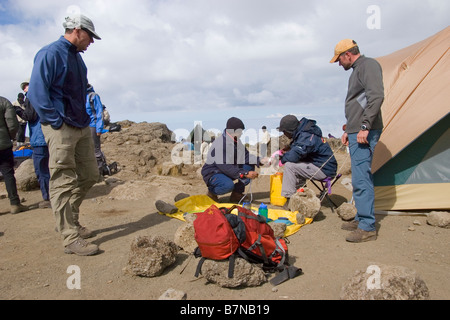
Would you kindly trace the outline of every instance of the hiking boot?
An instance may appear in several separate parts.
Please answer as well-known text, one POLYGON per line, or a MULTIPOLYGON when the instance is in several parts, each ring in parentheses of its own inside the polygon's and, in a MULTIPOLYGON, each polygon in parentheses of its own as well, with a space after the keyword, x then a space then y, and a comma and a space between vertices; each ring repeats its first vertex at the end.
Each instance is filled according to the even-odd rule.
POLYGON ((244 194, 233 191, 230 196, 230 200, 228 200, 232 203, 234 203, 245 202, 247 200, 248 200, 246 196, 244 199, 244 194))
POLYGON ((157 200, 155 203, 155 205, 158 211, 164 214, 173 214, 177 212, 178 212, 178 208, 173 205, 167 203, 161 200, 157 200))
POLYGON ((363 242, 376 240, 377 236, 376 231, 366 231, 359 228, 356 229, 356 230, 352 232, 347 236, 346 241, 351 242, 358 243, 363 242))
POLYGON ((343 223, 341 227, 342 230, 350 231, 354 231, 358 228, 359 222, 360 221, 355 220, 351 220, 353 221, 343 223))
POLYGON ((41 201, 38 205, 38 206, 40 209, 51 208, 51 204, 49 200, 43 200, 45 201, 41 201))
POLYGON ((84 239, 87 239, 95 236, 94 232, 91 231, 85 227, 78 225, 77 230, 80 237, 84 239))
POLYGON ((19 205, 11 205, 11 206, 10 210, 11 214, 16 214, 20 212, 27 211, 29 210, 29 208, 21 204, 17 204, 19 205))
POLYGON ((99 250, 99 247, 96 245, 88 242, 81 238, 77 238, 75 241, 65 247, 64 252, 64 253, 69 254, 76 254, 82 256, 87 256, 96 254, 99 250))
POLYGON ((216 202, 219 202, 218 196, 209 191, 208 190, 207 196, 209 197, 216 202))

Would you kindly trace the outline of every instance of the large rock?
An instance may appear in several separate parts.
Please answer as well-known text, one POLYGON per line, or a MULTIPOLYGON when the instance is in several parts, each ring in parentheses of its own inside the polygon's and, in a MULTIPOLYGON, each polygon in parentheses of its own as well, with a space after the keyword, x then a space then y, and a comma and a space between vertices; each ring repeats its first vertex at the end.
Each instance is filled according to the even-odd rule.
POLYGON ((232 278, 228 278, 229 262, 228 260, 223 260, 219 261, 206 259, 202 266, 201 270, 202 274, 209 282, 214 283, 221 287, 229 288, 246 287, 251 287, 258 286, 266 282, 267 280, 265 273, 258 265, 250 263, 242 258, 235 258, 234 276, 232 278))
POLYGON ((337 213, 340 218, 345 221, 349 221, 354 219, 357 213, 357 209, 356 208, 353 204, 349 203, 342 203, 337 209, 337 213))
POLYGON ((157 172, 156 166, 171 160, 171 150, 175 144, 172 140, 173 132, 169 130, 165 124, 144 122, 140 123, 136 123, 129 121, 119 122, 123 129, 119 132, 109 132, 101 136, 102 144, 102 150, 106 157, 108 162, 116 162, 120 165, 121 169, 117 174, 119 178, 123 176, 129 179, 140 179, 149 177, 157 172))
POLYGON ((340 298, 344 300, 424 300, 429 298, 429 291, 424 281, 417 275, 415 271, 399 266, 375 265, 371 265, 365 270, 358 270, 352 278, 342 288, 340 298))
POLYGON ((174 237, 174 243, 181 247, 184 251, 188 253, 193 254, 194 250, 198 247, 198 245, 195 239, 195 231, 194 227, 192 223, 186 223, 182 225, 176 230, 174 237))
POLYGON ((17 189, 24 191, 28 191, 36 189, 39 189, 39 183, 36 176, 33 161, 32 159, 27 159, 21 163, 19 167, 15 170, 15 174, 17 189))
POLYGON ((302 188, 303 191, 297 191, 290 199, 289 205, 289 209, 293 212, 298 211, 304 215, 305 217, 314 219, 314 218, 318 213, 320 211, 321 205, 320 199, 316 195, 316 194, 312 189, 306 188, 302 188))
POLYGON ((127 267, 126 266, 125 271, 133 275, 147 277, 153 277, 161 275, 165 268, 166 268, 175 262, 178 254, 178 247, 171 241, 158 236, 154 237, 137 236, 131 245, 131 250, 127 267))
POLYGON ((427 218, 427 222, 429 225, 436 226, 444 228, 450 228, 450 212, 440 211, 433 211, 428 214, 427 218))

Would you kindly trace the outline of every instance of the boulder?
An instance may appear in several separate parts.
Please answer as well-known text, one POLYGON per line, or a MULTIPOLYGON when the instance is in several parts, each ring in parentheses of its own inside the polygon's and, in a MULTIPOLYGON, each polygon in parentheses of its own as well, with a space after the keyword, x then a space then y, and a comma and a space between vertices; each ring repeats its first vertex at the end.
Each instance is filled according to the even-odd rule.
POLYGON ((192 254, 193 254, 194 250, 198 247, 198 245, 195 239, 195 232, 194 227, 192 223, 186 223, 182 225, 176 230, 174 237, 174 243, 180 247, 186 252, 192 254))
POLYGON ((27 191, 39 189, 39 183, 36 176, 33 161, 32 159, 27 159, 21 163, 19 167, 15 171, 15 175, 17 188, 18 190, 27 191))
POLYGON ((289 209, 293 212, 298 211, 304 215, 305 217, 314 219, 314 218, 318 213, 320 211, 321 205, 320 199, 316 195, 316 194, 312 189, 306 188, 302 188, 301 191, 297 191, 290 199, 289 205, 289 209))
POLYGON ((125 270, 126 272, 136 276, 151 277, 159 276, 163 273, 164 269, 173 264, 176 260, 178 252, 178 248, 176 244, 159 236, 153 237, 139 236, 134 239, 131 245, 131 251, 129 257, 128 264, 125 270))
POLYGON ((228 278, 229 262, 228 260, 221 260, 219 261, 207 259, 204 262, 201 269, 202 275, 210 282, 222 287, 228 288, 247 287, 253 287, 258 286, 266 282, 267 280, 265 273, 258 265, 250 263, 244 259, 237 257, 235 261, 234 274, 233 278, 228 278))
POLYGON ((377 265, 371 265, 365 270, 358 270, 355 274, 342 288, 340 296, 341 300, 425 300, 429 298, 429 291, 424 281, 419 277, 415 271, 399 266, 377 265))
POLYGON ((354 219, 357 213, 357 209, 356 208, 353 204, 349 203, 342 203, 337 209, 337 213, 340 218, 345 221, 349 221, 354 219))
POLYGON ((444 228, 450 228, 450 212, 440 211, 433 211, 428 214, 427 220, 427 224, 444 228))

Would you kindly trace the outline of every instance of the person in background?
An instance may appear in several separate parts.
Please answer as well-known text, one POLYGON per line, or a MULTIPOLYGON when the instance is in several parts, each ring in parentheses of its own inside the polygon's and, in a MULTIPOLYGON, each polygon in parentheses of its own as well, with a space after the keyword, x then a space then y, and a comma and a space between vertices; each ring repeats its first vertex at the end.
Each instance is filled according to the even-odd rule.
POLYGON ((92 85, 88 84, 86 103, 86 110, 90 118, 90 129, 94 144, 94 151, 100 176, 100 180, 103 175, 103 168, 106 164, 106 160, 104 155, 101 149, 101 134, 105 131, 104 126, 103 115, 104 107, 101 101, 100 97, 95 91, 92 85))
POLYGON ((277 129, 292 141, 290 145, 282 150, 281 163, 285 165, 283 173, 282 190, 280 194, 288 199, 283 209, 288 210, 290 198, 294 195, 299 188, 306 185, 307 180, 311 179, 318 180, 322 180, 328 177, 335 177, 337 170, 337 163, 332 150, 328 143, 323 141, 321 128, 316 125, 316 121, 304 118, 299 121, 297 117, 293 115, 288 115, 281 118, 280 125, 277 129))
POLYGON ((29 99, 27 99, 27 95, 29 86, 29 80, 22 82, 20 86, 25 93, 24 105, 24 109, 16 107, 16 112, 20 117, 28 122, 30 134, 30 144, 33 149, 32 157, 35 171, 39 184, 43 200, 39 204, 39 208, 43 209, 51 207, 49 192, 49 182, 50 178, 49 161, 49 151, 41 128, 40 119, 38 115, 31 104, 29 99))
MULTIPOLYGON (((17 142, 16 143, 16 149, 18 149, 23 146, 25 145, 26 135, 27 121, 22 118, 19 113, 19 112, 24 110, 24 101, 25 97, 24 93, 19 93, 18 96, 17 100, 12 103, 16 111, 17 117, 17 119, 19 123, 19 129, 15 138, 16 138, 17 142)), ((24 89, 21 85, 21 88, 24 92, 24 89)))
POLYGON ((259 147, 260 153, 260 157, 267 157, 268 148, 268 144, 270 143, 271 138, 270 134, 267 130, 267 128, 266 126, 262 126, 262 132, 260 136, 260 142, 259 147))
POLYGON ((16 135, 19 128, 19 124, 17 118, 14 107, 9 100, 3 97, 0 97, 0 171, 3 176, 10 203, 10 211, 13 215, 23 211, 27 211, 28 207, 22 205, 17 190, 16 180, 14 174, 14 164, 13 145, 12 140, 16 135))
POLYGON ((245 128, 244 123, 239 119, 235 117, 230 117, 227 122, 226 127, 221 136, 217 137, 211 145, 208 154, 206 162, 202 168, 201 173, 208 188, 208 196, 218 203, 218 195, 222 195, 231 192, 230 198, 230 202, 239 203, 244 197, 245 186, 249 184, 251 180, 257 178, 258 174, 255 170, 255 166, 268 163, 268 158, 260 159, 260 158, 250 154, 246 147, 242 143, 240 139, 245 128), (234 183, 235 179, 238 182, 234 183))
POLYGON ((50 153, 49 166, 51 175, 50 182, 50 199, 56 222, 56 227, 63 237, 64 252, 69 254, 73 253, 82 256, 96 255, 100 248, 95 244, 88 242, 84 239, 94 236, 93 232, 82 226, 79 221, 79 209, 87 193, 99 178, 99 174, 96 159, 94 153, 94 146, 89 126, 90 118, 86 111, 87 73, 87 68, 80 53, 85 51, 97 39, 102 39, 96 34, 93 22, 87 17, 81 14, 74 14, 65 18, 63 25, 66 33, 56 41, 40 49, 35 57, 28 94, 28 98, 39 116, 43 131, 50 153))
POLYGON ((342 224, 342 228, 351 232, 345 240, 357 243, 367 241, 376 240, 377 236, 375 224, 374 202, 375 198, 373 180, 371 169, 374 150, 382 132, 383 126, 381 107, 384 100, 384 89, 381 65, 374 59, 361 55, 357 43, 350 39, 343 39, 335 46, 335 54, 329 63, 338 63, 346 71, 352 69, 352 73, 349 79, 347 96, 345 102, 345 114, 347 121, 345 125, 345 131, 341 138, 342 143, 349 147, 351 162, 353 193, 353 197, 357 211, 354 221, 342 224))

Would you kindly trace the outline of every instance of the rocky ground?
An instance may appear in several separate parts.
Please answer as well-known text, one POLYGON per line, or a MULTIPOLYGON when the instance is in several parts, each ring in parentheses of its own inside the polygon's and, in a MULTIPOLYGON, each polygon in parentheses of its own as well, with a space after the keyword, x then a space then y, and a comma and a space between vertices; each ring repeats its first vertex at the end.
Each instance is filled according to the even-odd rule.
MULTIPOLYGON (((377 215, 378 240, 357 244, 345 242, 347 231, 341 230, 342 219, 325 203, 313 223, 306 225, 288 238, 291 263, 303 269, 303 274, 276 287, 267 282, 259 286, 235 289, 221 288, 202 277, 194 278, 197 261, 190 253, 180 250, 174 263, 159 276, 150 278, 133 276, 126 272, 132 242, 139 236, 151 237, 160 236, 172 241, 177 229, 185 222, 159 214, 154 206, 157 199, 172 203, 177 193, 205 194, 207 190, 198 172, 199 165, 171 165, 171 155, 174 145, 171 141, 170 132, 164 124, 122 122, 122 132, 107 133, 103 137, 103 149, 109 162, 116 161, 121 171, 93 187, 81 207, 81 223, 97 233, 91 241, 100 246, 101 252, 95 256, 85 257, 64 254, 60 237, 54 230, 54 219, 51 209, 37 209, 36 205, 41 199, 40 190, 18 191, 25 205, 32 206, 32 210, 14 215, 9 213, 9 204, 3 182, 0 186, 0 299, 7 300, 35 299, 39 300, 56 299, 136 299, 140 300, 157 299, 169 288, 184 291, 188 300, 260 300, 341 299, 341 293, 351 277, 361 271, 365 272, 369 266, 380 266, 382 273, 385 266, 400 266, 414 271, 426 285, 430 299, 450 299, 450 259, 448 247, 450 230, 428 225, 426 215, 407 216, 377 215), (71 288, 72 270, 79 270, 81 288, 71 288)), ((262 175, 251 185, 255 203, 269 203, 270 176, 262 175)), ((339 205, 351 199, 351 192, 339 182, 333 189, 332 199, 339 205)), ((344 177, 349 177, 346 152, 337 153, 344 177)), ((219 199, 223 202, 229 201, 227 195, 219 199)))

